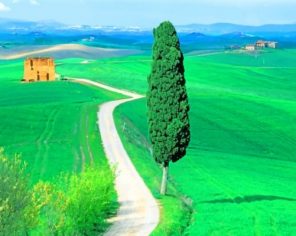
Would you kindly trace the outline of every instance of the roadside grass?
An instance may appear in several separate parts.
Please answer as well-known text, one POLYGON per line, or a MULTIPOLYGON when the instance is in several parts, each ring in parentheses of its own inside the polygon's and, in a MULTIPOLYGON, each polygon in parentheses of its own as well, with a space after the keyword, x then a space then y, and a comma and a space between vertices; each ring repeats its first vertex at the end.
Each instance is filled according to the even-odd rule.
MULTIPOLYGON (((190 112, 192 140, 186 156, 176 164, 172 164, 170 170, 171 176, 169 193, 179 196, 184 195, 193 201, 186 200, 193 209, 192 223, 183 234, 201 235, 292 235, 295 230, 296 174, 295 150, 296 140, 296 92, 296 73, 295 50, 276 50, 266 52, 260 55, 231 54, 185 57, 187 85, 191 107, 190 112), (174 188, 179 192, 175 194, 174 188)), ((136 167, 155 196, 159 198, 158 191, 161 172, 151 157, 149 143, 147 137, 146 110, 145 98, 137 101, 121 105, 115 112, 117 126, 124 143, 136 167)), ((119 64, 106 63, 107 70, 132 70, 125 73, 118 79, 104 80, 104 71, 97 79, 121 88, 134 90, 143 94, 146 90, 146 77, 149 72, 149 61, 139 69, 137 60, 132 61, 136 58, 128 58, 119 64), (136 79, 130 76, 134 70, 138 73, 136 79)), ((173 222, 176 236, 186 220, 179 220, 186 209, 175 203, 163 201, 162 220, 154 235, 164 233, 160 229, 171 223, 170 218, 179 219, 173 222), (176 217, 174 211, 178 211, 176 217)))
POLYGON ((122 105, 116 109, 114 114, 116 126, 122 141, 133 163, 156 199, 160 204, 160 210, 161 216, 160 223, 152 235, 181 235, 188 226, 191 219, 192 207, 191 202, 184 198, 184 197, 176 187, 172 176, 170 176, 168 188, 168 194, 165 196, 160 195, 159 192, 162 174, 161 168, 155 164, 150 152, 151 148, 150 144, 147 139, 146 126, 142 121, 146 122, 145 117, 145 110, 143 106, 138 106, 138 104, 142 105, 143 98, 142 99, 122 105), (125 113, 127 110, 132 111, 135 107, 136 111, 132 116, 126 116, 125 113))

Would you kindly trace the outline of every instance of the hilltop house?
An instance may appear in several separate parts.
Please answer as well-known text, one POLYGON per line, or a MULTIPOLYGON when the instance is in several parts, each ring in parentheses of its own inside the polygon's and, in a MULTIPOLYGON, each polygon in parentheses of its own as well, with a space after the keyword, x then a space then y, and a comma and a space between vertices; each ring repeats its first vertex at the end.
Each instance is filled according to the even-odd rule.
POLYGON ((53 58, 29 58, 25 60, 24 65, 24 76, 23 81, 29 82, 40 81, 51 81, 55 80, 55 66, 53 58))
POLYGON ((277 46, 277 42, 275 42, 271 41, 273 42, 268 42, 268 47, 271 48, 276 48, 277 46))
POLYGON ((256 48, 255 45, 246 45, 245 48, 245 50, 250 51, 255 51, 256 48))
POLYGON ((258 40, 256 43, 256 47, 259 48, 266 48, 264 47, 272 48, 276 48, 277 42, 272 41, 268 41, 258 40))
POLYGON ((255 45, 256 45, 256 47, 262 48, 266 47, 266 42, 262 40, 258 40, 255 45))
POLYGON ((259 40, 254 44, 250 44, 245 46, 245 50, 248 51, 255 51, 256 49, 263 48, 276 48, 277 46, 277 42, 273 41, 267 41, 259 40))

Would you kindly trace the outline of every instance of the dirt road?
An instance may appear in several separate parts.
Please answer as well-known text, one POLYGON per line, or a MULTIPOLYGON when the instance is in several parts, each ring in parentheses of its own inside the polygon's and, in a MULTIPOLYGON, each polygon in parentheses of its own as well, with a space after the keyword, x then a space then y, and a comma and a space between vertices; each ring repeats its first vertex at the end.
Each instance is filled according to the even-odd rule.
POLYGON ((144 97, 141 95, 118 89, 95 82, 83 79, 77 79, 74 81, 99 87, 104 89, 122 94, 130 97, 130 98, 109 102, 102 104, 98 113, 98 123, 100 131, 105 152, 111 166, 116 166, 116 188, 118 195, 120 206, 117 216, 112 219, 112 225, 105 235, 110 236, 137 235, 142 236, 149 235, 156 227, 159 221, 159 208, 156 201, 138 173, 132 163, 127 153, 124 148, 116 129, 113 117, 113 112, 115 108, 121 104, 144 97))

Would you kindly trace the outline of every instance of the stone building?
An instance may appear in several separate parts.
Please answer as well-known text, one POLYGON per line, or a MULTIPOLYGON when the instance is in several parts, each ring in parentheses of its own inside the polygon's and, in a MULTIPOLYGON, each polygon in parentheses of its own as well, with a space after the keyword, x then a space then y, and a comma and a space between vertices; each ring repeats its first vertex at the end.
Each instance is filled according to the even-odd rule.
POLYGON ((55 66, 53 58, 29 58, 25 60, 24 65, 24 76, 23 81, 29 82, 40 81, 51 81, 55 80, 55 66))
POLYGON ((266 46, 266 42, 262 40, 258 40, 256 43, 256 47, 263 48, 267 47, 266 46))
POLYGON ((255 45, 246 45, 245 48, 245 50, 250 51, 255 51, 256 47, 255 49, 255 45))
POLYGON ((261 48, 276 48, 277 46, 277 42, 273 41, 268 41, 258 40, 256 43, 256 47, 261 48))
POLYGON ((277 42, 271 41, 272 42, 268 42, 268 47, 271 48, 277 48, 277 42))

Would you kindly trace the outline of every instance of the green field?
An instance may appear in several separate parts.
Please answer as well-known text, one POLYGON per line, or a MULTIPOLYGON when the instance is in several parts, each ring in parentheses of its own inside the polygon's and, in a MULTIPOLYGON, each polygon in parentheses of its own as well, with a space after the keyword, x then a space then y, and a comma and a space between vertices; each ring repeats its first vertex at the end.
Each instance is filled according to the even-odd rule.
POLYGON ((104 83, 111 85, 115 87, 119 87, 125 89, 140 92, 145 92, 145 88, 144 88, 146 80, 146 73, 150 65, 151 61, 149 57, 143 56, 132 56, 128 57, 123 57, 106 59, 98 60, 89 60, 87 64, 83 63, 86 59, 64 59, 59 61, 59 65, 57 66, 57 70, 59 74, 70 77, 79 77, 86 78, 104 83))
MULTIPOLYGON (((166 234, 179 234, 183 227, 177 227, 178 224, 186 225, 186 219, 182 220, 184 209, 173 196, 179 192, 193 200, 193 222, 185 231, 192 235, 293 235, 296 231, 296 153, 296 60, 295 62, 296 50, 278 50, 274 51, 266 51, 256 55, 236 53, 223 53, 214 55, 185 57, 187 85, 191 107, 190 115, 192 138, 186 157, 176 164, 171 165, 171 185, 169 196, 161 200, 164 219, 155 234, 161 235, 168 225, 177 226, 166 234)), ((157 193, 161 174, 160 170, 151 158, 147 132, 145 99, 122 105, 116 112, 117 124, 126 147, 139 171, 156 197, 161 198, 157 193)), ((146 77, 149 73, 150 61, 148 57, 136 57, 96 61, 82 66, 78 60, 67 60, 59 68, 60 73, 69 74, 68 63, 76 65, 69 75, 74 76, 85 76, 85 70, 95 72, 90 78, 119 87, 144 93, 146 89, 146 77)), ((186 199, 188 206, 191 200, 186 199)))
POLYGON ((21 154, 22 158, 27 161, 33 184, 39 180, 50 180, 56 177, 60 172, 75 171, 80 171, 87 164, 93 162, 106 166, 107 162, 101 146, 101 142, 96 123, 96 114, 99 104, 106 101, 120 98, 120 96, 101 90, 71 82, 56 82, 24 84, 20 83, 23 71, 23 66, 22 61, 0 61, 0 67, 1 71, 0 76, 0 122, 0 147, 4 148, 6 153, 11 156, 17 153, 21 154))
MULTIPOLYGON (((161 170, 155 163, 151 156, 147 132, 145 99, 123 104, 115 112, 117 126, 125 146, 138 170, 155 196, 161 203, 161 223, 153 235, 179 235, 185 232, 191 235, 292 235, 296 230, 296 121, 296 50, 270 50, 259 54, 223 53, 204 56, 185 56, 185 62, 187 85, 191 107, 190 115, 192 138, 186 157, 177 163, 171 165, 169 195, 162 198, 158 193, 161 176, 161 170)), ((55 178, 62 171, 80 171, 86 163, 95 162, 104 165, 106 161, 102 150, 96 124, 97 104, 120 97, 111 93, 67 81, 60 82, 21 84, 19 81, 22 76, 22 61, 0 61, 0 147, 4 147, 8 154, 20 153, 28 163, 33 182, 55 178)), ((63 76, 88 78, 121 88, 146 94, 146 78, 150 69, 151 59, 146 56, 131 56, 127 57, 91 61, 87 64, 81 63, 85 59, 66 59, 57 61, 57 72, 63 76)))

